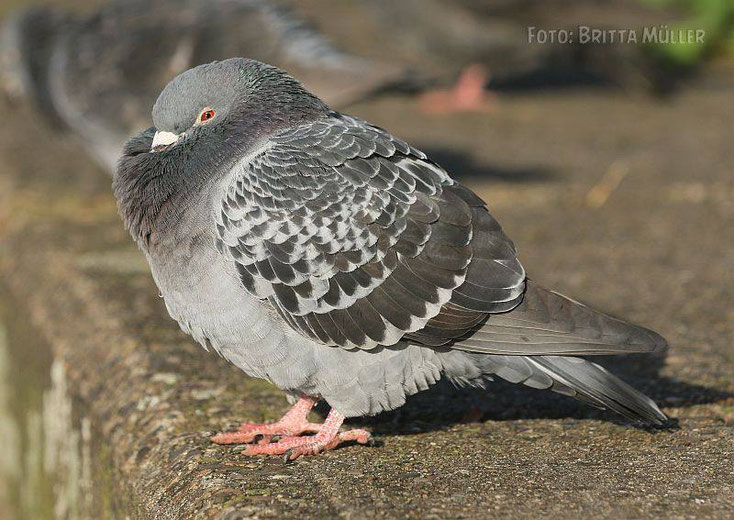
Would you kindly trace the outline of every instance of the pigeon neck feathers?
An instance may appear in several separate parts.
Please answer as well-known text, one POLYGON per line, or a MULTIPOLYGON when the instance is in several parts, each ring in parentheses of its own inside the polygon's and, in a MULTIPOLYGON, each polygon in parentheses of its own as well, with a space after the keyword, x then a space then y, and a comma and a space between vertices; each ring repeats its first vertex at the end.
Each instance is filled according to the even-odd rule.
POLYGON ((151 238, 174 225, 198 196, 202 189, 224 176, 239 160, 281 131, 328 117, 330 110, 321 100, 309 92, 296 80, 275 67, 251 60, 237 58, 197 67, 173 80, 156 103, 152 114, 158 128, 149 128, 125 144, 113 183, 120 213, 130 232, 143 248, 150 246, 151 238), (226 71, 220 77, 224 87, 237 91, 232 99, 225 99, 227 114, 218 124, 193 130, 181 142, 161 152, 150 152, 155 129, 182 132, 186 127, 191 107, 184 104, 198 107, 191 99, 191 89, 198 88, 200 95, 214 91, 217 85, 197 85, 195 73, 209 67, 226 71))

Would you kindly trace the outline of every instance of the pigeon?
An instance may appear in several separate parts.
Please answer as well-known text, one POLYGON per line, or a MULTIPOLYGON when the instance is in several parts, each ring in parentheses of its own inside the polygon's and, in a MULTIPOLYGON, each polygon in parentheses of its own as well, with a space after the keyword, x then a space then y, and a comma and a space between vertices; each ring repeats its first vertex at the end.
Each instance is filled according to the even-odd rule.
POLYGON ((402 66, 362 58, 342 51, 329 44, 323 36, 289 11, 266 0, 114 0, 97 11, 83 15, 76 15, 49 7, 34 7, 15 14, 4 25, 0 39, 0 77, 6 91, 29 98, 50 123, 77 136, 100 165, 112 174, 124 143, 146 126, 150 109, 158 94, 170 79, 195 64, 241 55, 273 63, 304 79, 306 84, 334 106, 345 106, 385 89, 406 87, 417 78, 402 66))
POLYGON ((266 379, 284 391, 295 405, 280 421, 270 424, 244 423, 238 431, 213 436, 214 443, 248 443, 243 454, 283 454, 288 460, 328 450, 346 442, 369 443, 370 433, 362 429, 340 430, 345 418, 373 415, 402 406, 410 395, 427 389, 443 377, 459 385, 483 386, 494 378, 558 392, 646 423, 663 424, 667 419, 654 402, 585 356, 662 352, 667 342, 653 331, 618 320, 543 287, 528 278, 514 246, 481 199, 420 150, 369 122, 335 111, 280 68, 249 59, 235 58, 194 67, 170 81, 154 104, 151 127, 127 142, 112 183, 122 221, 145 255, 171 318, 207 350, 213 350, 252 377, 266 379), (308 422, 308 412, 321 399, 331 407, 323 424, 308 422))
POLYGON ((642 39, 642 28, 680 21, 680 13, 636 0, 621 2, 589 2, 585 0, 409 0, 364 0, 358 3, 362 16, 372 20, 378 31, 390 36, 384 38, 394 57, 417 64, 437 77, 438 82, 448 83, 460 77, 453 89, 429 93, 420 100, 422 105, 428 112, 452 112, 464 110, 486 110, 494 107, 496 101, 480 87, 506 88, 601 83, 619 87, 630 92, 664 93, 672 88, 676 72, 656 58, 645 45, 628 44, 620 34, 629 34, 630 29, 637 29, 642 39), (607 30, 608 35, 616 30, 614 41, 593 41, 581 34, 582 27, 607 30), (479 70, 483 83, 469 81, 479 70))

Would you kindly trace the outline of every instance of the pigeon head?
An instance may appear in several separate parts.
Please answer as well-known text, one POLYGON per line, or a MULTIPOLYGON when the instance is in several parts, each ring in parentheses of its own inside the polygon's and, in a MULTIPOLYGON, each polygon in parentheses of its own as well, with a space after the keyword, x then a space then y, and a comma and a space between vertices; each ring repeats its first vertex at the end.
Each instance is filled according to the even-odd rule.
POLYGON ((155 103, 152 115, 154 126, 126 142, 114 178, 114 188, 121 214, 132 235, 146 244, 157 231, 167 230, 168 223, 176 220, 200 195, 205 186, 225 176, 238 161, 278 131, 327 116, 329 109, 322 101, 308 91, 296 80, 278 68, 249 59, 234 58, 195 67, 174 78, 164 89, 155 103))
POLYGON ((181 74, 168 83, 154 104, 152 117, 156 132, 152 145, 152 151, 161 151, 188 139, 196 140, 211 133, 242 144, 243 140, 251 143, 267 136, 275 130, 324 114, 328 109, 321 101, 310 93, 296 80, 280 69, 257 61, 239 58, 201 65, 181 74))

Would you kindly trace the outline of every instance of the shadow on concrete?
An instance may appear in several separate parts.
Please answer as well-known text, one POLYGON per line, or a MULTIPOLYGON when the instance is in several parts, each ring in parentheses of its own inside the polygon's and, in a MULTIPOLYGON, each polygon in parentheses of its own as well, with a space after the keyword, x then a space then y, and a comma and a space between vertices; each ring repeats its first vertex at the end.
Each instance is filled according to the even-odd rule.
POLYGON ((545 181, 553 179, 556 175, 549 169, 541 166, 531 165, 518 167, 498 166, 483 163, 478 161, 470 154, 442 148, 421 147, 421 149, 436 163, 449 172, 451 176, 463 182, 479 180, 492 180, 513 183, 525 183, 545 181))

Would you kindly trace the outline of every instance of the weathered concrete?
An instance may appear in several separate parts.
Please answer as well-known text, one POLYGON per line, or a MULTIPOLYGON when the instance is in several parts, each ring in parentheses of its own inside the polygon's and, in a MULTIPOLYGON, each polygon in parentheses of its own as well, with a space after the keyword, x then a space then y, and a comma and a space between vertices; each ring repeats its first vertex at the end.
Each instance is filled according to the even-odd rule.
POLYGON ((402 410, 365 422, 385 443, 377 448, 350 447, 285 466, 277 459, 246 459, 233 449, 212 446, 207 439, 212 431, 235 426, 240 419, 273 419, 287 407, 278 390, 263 382, 249 379, 181 334, 167 316, 144 263, 119 223, 106 176, 89 165, 80 148, 33 124, 26 108, 1 104, 5 124, 0 127, 0 273, 20 316, 26 316, 50 352, 54 372, 46 390, 45 414, 67 417, 66 402, 76 405, 67 431, 78 436, 75 449, 89 453, 77 473, 94 498, 76 506, 79 517, 182 518, 448 518, 607 517, 730 518, 733 507, 734 393, 734 275, 734 170, 732 85, 724 80, 706 89, 692 89, 662 104, 606 92, 561 92, 503 98, 496 114, 426 117, 408 100, 395 97, 356 107, 355 111, 424 148, 482 194, 520 248, 524 264, 536 280, 605 309, 653 327, 669 338, 673 350, 665 363, 643 360, 615 361, 613 366, 679 420, 679 429, 653 432, 636 428, 563 397, 497 384, 487 393, 440 388, 414 397, 402 410))

